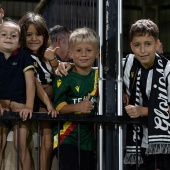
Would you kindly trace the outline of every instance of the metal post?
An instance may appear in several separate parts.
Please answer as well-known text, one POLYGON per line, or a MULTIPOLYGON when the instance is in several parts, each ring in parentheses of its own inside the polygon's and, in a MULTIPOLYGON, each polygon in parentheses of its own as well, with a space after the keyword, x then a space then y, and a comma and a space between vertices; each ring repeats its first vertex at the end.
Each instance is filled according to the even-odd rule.
POLYGON ((40 121, 39 120, 37 121, 38 131, 37 139, 38 143, 38 157, 37 166, 37 170, 40 170, 40 147, 41 143, 40 145, 41 140, 40 139, 41 137, 40 132, 41 134, 40 129, 40 121))
POLYGON ((18 119, 17 122, 18 122, 17 125, 17 170, 21 169, 20 168, 20 119, 18 119))
MULTIPOLYGON (((118 116, 118 108, 117 103, 123 101, 117 100, 118 80, 118 62, 119 58, 118 53, 118 24, 119 20, 118 15, 118 4, 119 0, 106 0, 106 16, 105 20, 106 30, 105 44, 106 48, 105 61, 105 69, 106 81, 105 86, 106 84, 105 91, 105 102, 106 108, 105 110, 107 115, 118 116)), ((105 144, 106 152, 106 169, 109 170, 115 170, 119 169, 119 125, 117 124, 111 125, 107 124, 106 127, 105 133, 106 139, 106 146, 105 144)))
MULTIPOLYGON (((103 43, 103 0, 98 0, 98 22, 99 20, 98 27, 98 31, 100 38, 100 51, 99 64, 98 62, 99 68, 99 81, 98 79, 99 87, 99 100, 98 113, 99 115, 103 115, 103 79, 103 70, 102 59, 103 55, 102 51, 103 43)), ((97 160, 98 164, 97 169, 99 170, 103 170, 103 139, 103 126, 104 125, 100 124, 98 126, 98 157, 97 155, 98 162, 97 160)))
MULTIPOLYGON (((122 78, 122 53, 123 49, 122 44, 122 0, 118 0, 118 32, 117 36, 118 44, 118 67, 117 84, 117 104, 118 116, 122 116, 123 115, 122 110, 122 87, 123 89, 122 83, 123 85, 122 78)), ((119 170, 123 170, 123 129, 121 123, 119 126, 119 139, 118 137, 119 143, 119 170)))

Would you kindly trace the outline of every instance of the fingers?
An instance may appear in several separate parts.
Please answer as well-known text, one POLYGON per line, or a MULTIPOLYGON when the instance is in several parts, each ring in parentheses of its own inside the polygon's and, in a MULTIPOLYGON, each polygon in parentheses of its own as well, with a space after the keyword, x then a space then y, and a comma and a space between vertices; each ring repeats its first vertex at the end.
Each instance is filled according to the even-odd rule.
POLYGON ((57 68, 55 71, 55 75, 62 77, 62 75, 59 69, 57 68))
POLYGON ((136 118, 140 116, 139 112, 138 111, 138 107, 133 105, 127 105, 125 108, 126 111, 128 115, 132 118, 136 118))
POLYGON ((27 118, 27 114, 26 114, 21 110, 19 113, 20 119, 21 117, 24 122, 27 118))
POLYGON ((0 116, 2 116, 4 112, 4 109, 2 108, 0 108, 0 116))
POLYGON ((89 101, 90 99, 90 94, 89 92, 87 96, 84 100, 85 101, 89 101))
POLYGON ((65 77, 67 74, 69 73, 67 73, 70 68, 64 63, 60 62, 58 67, 55 72, 55 74, 61 77, 64 75, 65 77))
POLYGON ((0 107, 0 116, 2 116, 4 112, 5 111, 9 111, 9 109, 4 107, 0 107))
POLYGON ((56 118, 59 113, 57 110, 50 110, 49 112, 48 110, 48 115, 51 114, 52 118, 56 118))
POLYGON ((65 77, 68 73, 68 70, 72 67, 68 67, 71 66, 67 63, 60 63, 61 67, 61 72, 65 77))
POLYGON ((53 50, 56 55, 57 50, 61 48, 59 47, 55 47, 53 50))
MULTIPOLYGON (((32 117, 32 110, 30 109, 22 109, 19 111, 18 109, 19 113, 20 119, 21 117, 23 121, 25 121, 29 118, 30 120, 32 117)), ((17 111, 16 110, 16 112, 17 112, 17 111)))

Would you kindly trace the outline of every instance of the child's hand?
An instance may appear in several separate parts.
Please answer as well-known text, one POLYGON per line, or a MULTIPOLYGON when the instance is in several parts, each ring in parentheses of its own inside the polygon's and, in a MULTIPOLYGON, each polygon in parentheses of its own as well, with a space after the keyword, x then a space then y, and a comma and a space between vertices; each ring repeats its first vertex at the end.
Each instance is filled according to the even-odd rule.
POLYGON ((56 70, 55 71, 55 75, 62 77, 63 75, 66 76, 67 76, 68 72, 68 70, 70 70, 72 66, 71 65, 70 63, 66 62, 60 62, 56 70))
POLYGON ((131 105, 127 105, 125 108, 125 109, 127 113, 130 117, 131 118, 136 118, 141 116, 140 111, 140 107, 138 106, 131 105))
POLYGON ((88 96, 82 101, 77 104, 78 108, 77 107, 78 112, 81 112, 83 114, 90 113, 91 111, 94 107, 93 106, 93 102, 90 101, 90 93, 88 93, 88 96))
POLYGON ((50 108, 47 107, 48 112, 48 115, 51 114, 52 118, 54 117, 58 117, 56 116, 60 113, 52 107, 48 107, 50 108))
POLYGON ((7 108, 5 108, 0 105, 0 116, 2 116, 4 112, 5 111, 9 111, 9 109, 7 108))
POLYGON ((19 111, 20 119, 21 117, 23 121, 27 120, 27 118, 31 119, 33 110, 29 108, 24 108, 17 110, 19 111))
POLYGON ((55 57, 57 60, 56 55, 57 50, 61 47, 56 47, 55 49, 47 48, 44 54, 44 58, 49 61, 52 61, 55 57))

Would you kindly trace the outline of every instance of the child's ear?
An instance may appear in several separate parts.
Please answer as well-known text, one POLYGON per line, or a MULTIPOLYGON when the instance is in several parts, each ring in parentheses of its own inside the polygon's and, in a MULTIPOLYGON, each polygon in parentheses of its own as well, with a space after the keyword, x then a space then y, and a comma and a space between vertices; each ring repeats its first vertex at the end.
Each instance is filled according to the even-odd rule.
POLYGON ((133 53, 133 45, 131 41, 130 43, 130 47, 133 53))
POLYGON ((98 50, 96 54, 96 58, 98 58, 100 55, 100 50, 98 50))
POLYGON ((156 41, 156 46, 158 49, 161 45, 161 43, 159 39, 156 41))

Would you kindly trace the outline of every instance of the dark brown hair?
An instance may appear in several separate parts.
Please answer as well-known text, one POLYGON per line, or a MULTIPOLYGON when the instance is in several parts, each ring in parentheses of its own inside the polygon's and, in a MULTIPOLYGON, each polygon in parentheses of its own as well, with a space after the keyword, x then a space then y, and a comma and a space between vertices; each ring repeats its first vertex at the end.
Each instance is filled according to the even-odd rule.
POLYGON ((19 21, 19 23, 21 30, 21 48, 26 48, 26 38, 28 27, 29 27, 31 23, 32 24, 34 25, 39 35, 43 35, 44 39, 43 44, 40 48, 38 53, 38 57, 39 55, 40 59, 43 59, 44 53, 47 47, 49 47, 49 35, 47 26, 44 19, 43 18, 40 14, 35 13, 31 12, 27 12, 19 21))
POLYGON ((154 22, 149 19, 142 19, 135 22, 135 23, 131 25, 130 32, 129 31, 130 41, 132 41, 133 37, 136 36, 145 36, 147 34, 153 36, 155 40, 158 40, 159 34, 159 30, 157 26, 154 22))

